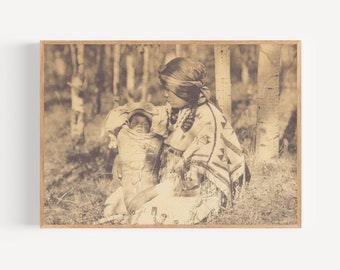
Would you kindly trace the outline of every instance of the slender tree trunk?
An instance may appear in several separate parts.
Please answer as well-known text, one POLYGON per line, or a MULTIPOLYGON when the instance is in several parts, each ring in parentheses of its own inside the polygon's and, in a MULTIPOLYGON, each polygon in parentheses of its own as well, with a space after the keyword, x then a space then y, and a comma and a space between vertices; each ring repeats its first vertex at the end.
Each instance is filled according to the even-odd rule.
POLYGON ((163 62, 164 66, 166 64, 173 59, 176 58, 176 46, 170 45, 166 45, 163 47, 164 53, 164 58, 163 62))
POLYGON ((126 98, 127 98, 129 102, 133 102, 133 100, 135 89, 135 69, 134 56, 130 54, 126 56, 126 65, 127 75, 126 82, 127 94, 126 98))
POLYGON ((241 77, 242 83, 244 86, 245 88, 248 85, 249 81, 249 70, 247 64, 244 62, 242 62, 241 69, 241 77))
POLYGON ((277 157, 279 152, 279 84, 280 62, 280 56, 281 46, 279 45, 265 44, 259 46, 258 77, 258 86, 257 103, 258 107, 257 114, 256 143, 256 153, 259 160, 264 161, 269 161, 277 157))
POLYGON ((78 73, 80 74, 82 74, 80 75, 84 77, 84 44, 79 44, 75 45, 77 46, 77 57, 78 69, 78 73))
POLYGON ((92 115, 99 114, 101 109, 101 101, 100 96, 101 98, 101 93, 103 90, 104 80, 105 76, 103 67, 104 63, 105 52, 104 49, 105 49, 104 45, 100 45, 97 49, 96 61, 97 65, 97 70, 95 80, 95 84, 94 95, 92 101, 92 115))
POLYGON ((182 57, 183 55, 183 45, 179 44, 177 44, 176 47, 176 56, 178 57, 182 57))
POLYGON ((110 91, 108 92, 113 93, 113 83, 111 88, 111 83, 108 83, 108 80, 112 80, 109 82, 113 82, 113 58, 112 51, 111 49, 112 45, 104 45, 104 60, 103 69, 105 77, 104 82, 103 88, 103 92, 110 91))
POLYGON ((72 75, 73 77, 76 76, 78 69, 77 58, 76 45, 70 45, 71 60, 72 64, 72 75))
POLYGON ((56 82, 54 74, 54 62, 50 59, 54 59, 55 50, 54 46, 44 46, 44 53, 46 61, 45 62, 45 70, 44 74, 45 80, 45 87, 51 87, 56 85, 56 82), (49 59, 51 60, 46 60, 49 59))
POLYGON ((229 45, 214 45, 215 63, 215 70, 216 92, 216 99, 219 107, 226 116, 231 120, 231 89, 230 66, 230 49, 229 45))
POLYGON ((197 56, 198 50, 197 45, 191 45, 191 53, 193 58, 196 58, 197 56))
POLYGON ((120 59, 121 55, 120 46, 119 44, 115 44, 113 47, 113 96, 114 104, 113 106, 115 107, 119 105, 119 101, 120 85, 120 59))
POLYGON ((72 62, 73 66, 73 73, 71 82, 68 83, 71 89, 71 104, 72 108, 71 119, 71 136, 73 145, 73 149, 77 152, 80 152, 85 141, 84 132, 84 86, 83 88, 84 80, 84 46, 82 43, 77 45, 70 45, 70 49, 72 62))
POLYGON ((67 67, 63 56, 64 56, 62 52, 58 50, 54 53, 55 58, 54 65, 54 76, 56 80, 56 84, 58 87, 58 89, 63 89, 65 88, 66 80, 66 67, 67 67))
POLYGON ((146 46, 144 46, 143 51, 143 71, 142 84, 142 88, 141 101, 147 101, 148 90, 147 86, 149 77, 149 48, 146 46))

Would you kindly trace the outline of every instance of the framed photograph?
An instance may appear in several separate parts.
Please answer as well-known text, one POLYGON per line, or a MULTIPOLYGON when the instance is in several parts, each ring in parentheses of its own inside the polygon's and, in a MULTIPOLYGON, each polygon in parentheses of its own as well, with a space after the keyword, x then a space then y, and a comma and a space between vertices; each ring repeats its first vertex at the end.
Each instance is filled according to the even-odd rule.
POLYGON ((301 228, 301 41, 182 41, 41 41, 41 227, 45 227, 182 228, 252 227, 261 228, 284 227, 301 228))

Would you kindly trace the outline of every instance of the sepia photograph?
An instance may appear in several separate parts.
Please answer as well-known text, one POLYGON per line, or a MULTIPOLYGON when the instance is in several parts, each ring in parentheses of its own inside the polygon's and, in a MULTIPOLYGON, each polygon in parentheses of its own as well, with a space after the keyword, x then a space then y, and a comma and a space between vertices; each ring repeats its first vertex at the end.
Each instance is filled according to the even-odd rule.
POLYGON ((147 228, 262 228, 301 228, 301 41, 182 41, 40 41, 41 78, 40 117, 41 150, 40 155, 40 227, 147 228))

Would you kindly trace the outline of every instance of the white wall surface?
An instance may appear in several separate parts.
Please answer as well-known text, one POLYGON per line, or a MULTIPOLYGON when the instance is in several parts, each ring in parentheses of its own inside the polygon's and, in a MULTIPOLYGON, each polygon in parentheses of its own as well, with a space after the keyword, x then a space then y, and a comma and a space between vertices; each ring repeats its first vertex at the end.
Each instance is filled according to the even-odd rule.
POLYGON ((61 0, 55 1, 12 1, 0 2, 0 236, 0 269, 207 269, 330 269, 340 269, 339 252, 337 245, 340 241, 338 200, 339 186, 339 130, 338 126, 340 81, 339 15, 336 1, 298 1, 294 0, 276 1, 186 1, 182 0, 160 1, 128 1, 78 1, 61 0), (302 229, 39 229, 39 116, 40 110, 39 75, 39 40, 154 40, 163 39, 236 40, 285 39, 302 40, 302 229))

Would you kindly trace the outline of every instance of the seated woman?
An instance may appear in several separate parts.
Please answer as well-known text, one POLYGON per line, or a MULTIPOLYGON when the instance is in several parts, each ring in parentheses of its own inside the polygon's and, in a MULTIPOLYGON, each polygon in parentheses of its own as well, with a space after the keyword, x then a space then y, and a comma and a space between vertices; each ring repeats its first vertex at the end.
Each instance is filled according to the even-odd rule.
POLYGON ((237 187, 245 183, 245 159, 236 135, 231 126, 230 122, 216 106, 209 101, 210 92, 203 82, 203 78, 206 72, 203 64, 187 58, 175 58, 159 70, 159 78, 165 89, 164 95, 171 107, 169 117, 168 134, 165 140, 160 162, 159 180, 160 184, 149 188, 138 194, 131 200, 130 207, 136 211, 137 216, 134 221, 138 224, 195 224, 205 221, 213 223, 221 209, 231 204, 232 199, 235 195, 237 187))

